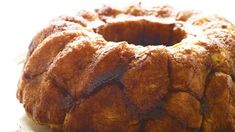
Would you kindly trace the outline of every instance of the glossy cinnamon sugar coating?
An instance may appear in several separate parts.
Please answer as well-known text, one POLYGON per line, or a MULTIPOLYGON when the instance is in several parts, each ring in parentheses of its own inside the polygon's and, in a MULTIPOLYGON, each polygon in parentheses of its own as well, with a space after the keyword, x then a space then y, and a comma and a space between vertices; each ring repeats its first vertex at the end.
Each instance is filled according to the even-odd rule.
POLYGON ((93 12, 82 11, 73 16, 61 16, 51 21, 48 26, 41 31, 33 38, 18 86, 17 97, 24 106, 25 110, 35 123, 46 124, 55 129, 71 132, 86 131, 108 132, 113 131, 144 131, 148 132, 197 131, 213 132, 218 131, 235 131, 235 60, 235 26, 223 18, 216 15, 205 15, 196 11, 178 11, 167 5, 159 6, 147 10, 139 5, 133 5, 123 9, 118 9, 106 6, 93 12))

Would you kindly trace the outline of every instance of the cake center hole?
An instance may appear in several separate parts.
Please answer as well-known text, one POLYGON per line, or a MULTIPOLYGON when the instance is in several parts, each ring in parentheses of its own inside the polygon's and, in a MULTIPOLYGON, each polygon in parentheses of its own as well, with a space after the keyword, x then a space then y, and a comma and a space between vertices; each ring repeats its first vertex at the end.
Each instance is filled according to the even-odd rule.
POLYGON ((107 24, 101 26, 96 29, 96 32, 100 34, 108 41, 112 41, 117 42, 122 41, 126 41, 131 44, 142 45, 142 46, 153 45, 163 45, 170 46, 175 44, 179 42, 184 38, 185 38, 186 34, 182 27, 182 25, 173 23, 149 22, 151 21, 142 20, 138 20, 140 21, 127 21, 121 22, 105 23, 107 24))

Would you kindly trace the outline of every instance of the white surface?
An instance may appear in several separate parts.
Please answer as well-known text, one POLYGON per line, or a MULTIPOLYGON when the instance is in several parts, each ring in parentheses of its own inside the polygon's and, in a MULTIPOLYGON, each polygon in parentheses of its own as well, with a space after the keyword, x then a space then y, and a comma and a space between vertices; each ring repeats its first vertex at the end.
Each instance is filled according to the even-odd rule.
MULTIPOLYGON (((19 77, 22 66, 17 64, 19 56, 23 54, 27 49, 27 47, 30 42, 32 38, 41 28, 47 24, 47 22, 56 16, 69 12, 81 9, 92 9, 101 6, 103 3, 115 5, 121 5, 124 3, 130 3, 135 0, 131 0, 128 2, 124 2, 127 0, 105 0, 101 1, 89 0, 25 0, 1 0, 0 3, 0 67, 0 81, 1 85, 0 98, 0 131, 8 132, 9 131, 15 131, 19 128, 17 124, 24 113, 23 109, 16 99, 15 95, 17 86, 17 82, 19 77)), ((233 0, 174 0, 163 1, 171 4, 174 6, 177 6, 181 8, 189 8, 202 10, 206 12, 212 12, 224 16, 231 21, 235 22, 234 14, 235 12, 233 0)), ((148 5, 150 0, 148 0, 143 2, 148 5)), ((157 3, 162 1, 163 0, 157 0, 157 3)))

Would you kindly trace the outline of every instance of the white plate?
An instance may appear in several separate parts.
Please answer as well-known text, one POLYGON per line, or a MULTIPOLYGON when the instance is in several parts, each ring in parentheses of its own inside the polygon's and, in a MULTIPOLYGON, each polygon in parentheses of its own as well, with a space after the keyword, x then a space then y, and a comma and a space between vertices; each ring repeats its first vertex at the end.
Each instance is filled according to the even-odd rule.
POLYGON ((38 125, 33 122, 25 113, 19 120, 19 127, 17 131, 18 132, 53 132, 53 130, 48 127, 49 126, 43 125, 38 125))

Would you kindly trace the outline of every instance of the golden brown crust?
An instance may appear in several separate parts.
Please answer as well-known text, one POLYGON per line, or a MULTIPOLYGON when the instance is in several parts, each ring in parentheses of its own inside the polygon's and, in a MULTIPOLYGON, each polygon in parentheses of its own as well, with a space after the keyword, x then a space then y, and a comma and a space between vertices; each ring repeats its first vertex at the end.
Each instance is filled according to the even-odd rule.
POLYGON ((152 120, 153 119, 148 120, 145 124, 145 131, 150 132, 170 132, 175 131, 186 132, 190 130, 174 119, 167 115, 163 115, 162 117, 152 120))
POLYGON ((161 103, 161 99, 167 94, 169 86, 168 63, 168 54, 165 48, 166 47, 161 47, 155 48, 151 47, 141 55, 141 58, 135 58, 130 65, 131 66, 128 70, 123 76, 122 81, 125 87, 124 89, 127 97, 129 98, 130 102, 134 104, 138 108, 139 112, 144 113, 148 112, 149 111, 158 104, 161 103), (142 78, 141 80, 139 79, 142 78))
POLYGON ((67 30, 73 30, 86 29, 80 25, 70 22, 66 21, 55 20, 57 21, 52 21, 49 25, 37 34, 33 39, 29 47, 28 57, 29 56, 30 56, 37 46, 45 39, 49 36, 55 33, 60 32, 67 30))
POLYGON ((167 113, 172 117, 180 122, 184 125, 190 128, 200 128, 202 121, 201 108, 200 103, 198 100, 188 93, 184 92, 177 92, 172 94, 171 94, 169 98, 166 102, 165 108, 167 113))
MULTIPOLYGON (((200 46, 188 44, 189 43, 179 43, 171 47, 168 48, 170 52, 170 71, 171 89, 174 90, 179 90, 186 91, 191 93, 197 98, 201 98, 203 95, 205 87, 206 79, 207 76, 209 72, 209 65, 208 63, 209 59, 209 55, 206 49, 200 46)), ((195 42, 190 42, 193 43, 195 42)))
POLYGON ((234 83, 229 75, 222 73, 217 72, 217 73, 212 74, 209 79, 207 88, 205 94, 205 106, 206 104, 204 118, 202 128, 206 131, 235 131, 234 124, 234 109, 235 111, 234 104, 234 97, 233 88, 234 83))
POLYGON ((138 131, 140 125, 139 122, 138 116, 134 112, 129 109, 125 101, 125 98, 119 87, 115 83, 113 84, 108 85, 100 88, 102 89, 96 94, 89 97, 85 100, 81 102, 81 104, 76 106, 66 115, 65 122, 64 130, 69 132, 84 131, 95 131, 99 132, 120 131, 138 131))
POLYGON ((51 21, 49 25, 35 36, 29 48, 28 55, 21 78, 18 85, 17 97, 24 106, 27 113, 36 123, 50 125, 48 126, 66 131, 163 131, 235 131, 234 124, 235 111, 234 107, 235 103, 235 26, 224 18, 215 15, 209 16, 196 11, 178 11, 167 5, 160 6, 150 9, 146 9, 137 4, 121 9, 106 6, 93 12, 81 11, 73 16, 61 16, 51 21))

